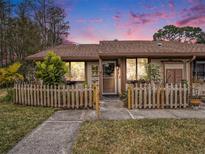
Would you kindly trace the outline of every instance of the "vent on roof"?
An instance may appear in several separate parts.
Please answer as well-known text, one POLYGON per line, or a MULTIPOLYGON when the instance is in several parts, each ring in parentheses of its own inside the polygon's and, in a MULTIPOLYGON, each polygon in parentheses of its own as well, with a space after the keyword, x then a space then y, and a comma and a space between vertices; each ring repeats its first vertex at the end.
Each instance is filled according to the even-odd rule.
POLYGON ((162 43, 157 43, 157 45, 161 47, 162 45, 162 43))

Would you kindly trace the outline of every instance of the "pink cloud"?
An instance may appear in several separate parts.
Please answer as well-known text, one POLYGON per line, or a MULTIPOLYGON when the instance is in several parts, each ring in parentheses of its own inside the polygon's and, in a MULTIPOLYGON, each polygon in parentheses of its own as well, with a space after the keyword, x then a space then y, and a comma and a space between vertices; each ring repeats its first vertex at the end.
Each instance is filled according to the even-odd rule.
POLYGON ((176 24, 178 26, 193 26, 197 27, 200 26, 204 26, 205 24, 205 16, 194 16, 187 18, 183 20, 178 21, 176 24))
POLYGON ((177 21, 176 24, 178 26, 205 26, 205 5, 202 1, 198 0, 195 1, 189 0, 191 3, 191 7, 189 8, 184 9, 180 12, 181 18, 181 20, 177 21))
POLYGON ((139 14, 141 13, 137 13, 131 12, 128 15, 124 14, 124 18, 120 13, 118 13, 112 17, 115 23, 115 28, 116 32, 119 36, 121 39, 127 39, 132 40, 139 39, 144 40, 151 39, 151 37, 143 33, 147 33, 146 32, 142 30, 147 28, 145 28, 145 27, 153 25, 155 22, 161 19, 166 19, 170 17, 169 15, 164 12, 145 13, 139 14), (144 26, 143 29, 142 29, 142 26, 144 26))
POLYGON ((66 39, 71 40, 74 42, 81 43, 97 43, 104 38, 104 36, 100 34, 102 33, 100 30, 100 32, 93 27, 91 26, 87 26, 89 27, 86 27, 77 32, 78 33, 73 34, 66 39))
POLYGON ((116 22, 121 21, 119 20, 123 17, 122 16, 121 12, 116 12, 116 13, 113 17, 112 15, 112 19, 116 22))
POLYGON ((153 10, 157 8, 158 7, 156 7, 152 5, 145 4, 144 7, 146 9, 148 9, 153 10))
POLYGON ((162 12, 148 13, 144 13, 142 14, 130 12, 131 21, 132 19, 133 21, 136 25, 142 25, 150 23, 153 23, 161 19, 165 19, 169 18, 169 16, 166 12, 162 12))
POLYGON ((81 23, 102 23, 103 21, 103 19, 101 18, 92 18, 88 19, 82 18, 80 18, 76 20, 76 22, 81 23))
POLYGON ((169 0, 168 3, 169 6, 172 11, 175 7, 175 5, 174 0, 169 0))
POLYGON ((119 20, 120 18, 120 16, 118 15, 114 15, 112 18, 115 20, 119 20))

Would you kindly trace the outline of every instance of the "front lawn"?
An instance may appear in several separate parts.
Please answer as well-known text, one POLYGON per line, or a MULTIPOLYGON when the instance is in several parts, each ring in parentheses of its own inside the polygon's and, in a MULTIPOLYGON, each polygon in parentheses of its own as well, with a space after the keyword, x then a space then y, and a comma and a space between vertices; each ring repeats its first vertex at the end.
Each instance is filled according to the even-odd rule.
POLYGON ((5 97, 7 93, 6 90, 7 89, 0 89, 0 102, 3 98, 4 97, 5 97))
POLYGON ((36 107, 32 107, 20 106, 9 103, 0 103, 0 153, 5 153, 10 149, 28 133, 34 128, 36 127, 50 116, 54 111, 54 109, 50 108, 36 107))
POLYGON ((191 119, 187 120, 167 119, 159 119, 151 120, 145 119, 147 120, 137 120, 115 121, 97 121, 85 122, 81 127, 80 132, 74 145, 73 146, 73 153, 167 153, 171 154, 174 153, 205 153, 205 120, 199 120, 191 119))

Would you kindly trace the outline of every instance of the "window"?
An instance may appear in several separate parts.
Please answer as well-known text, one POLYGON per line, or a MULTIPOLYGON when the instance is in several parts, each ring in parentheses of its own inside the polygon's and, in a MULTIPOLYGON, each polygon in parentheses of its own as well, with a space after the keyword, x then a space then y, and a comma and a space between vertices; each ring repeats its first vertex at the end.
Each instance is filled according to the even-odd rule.
POLYGON ((205 61, 197 61, 195 67, 195 79, 198 80, 205 80, 205 61))
POLYGON ((137 80, 144 79, 146 75, 146 64, 148 64, 148 59, 146 58, 138 58, 136 59, 126 59, 126 70, 127 80, 137 80))
POLYGON ((148 63, 148 59, 146 58, 138 58, 137 61, 137 79, 139 80, 140 79, 144 79, 145 78, 147 74, 146 70, 146 66, 148 63))
POLYGON ((66 78, 67 80, 76 81, 84 81, 85 79, 85 63, 83 62, 70 62, 66 63, 66 64, 68 68, 68 73, 66 74, 66 78))
POLYGON ((128 80, 136 80, 136 59, 126 59, 126 69, 127 73, 126 71, 127 79, 128 80))
POLYGON ((92 73, 92 77, 98 77, 98 65, 92 65, 91 69, 92 73))

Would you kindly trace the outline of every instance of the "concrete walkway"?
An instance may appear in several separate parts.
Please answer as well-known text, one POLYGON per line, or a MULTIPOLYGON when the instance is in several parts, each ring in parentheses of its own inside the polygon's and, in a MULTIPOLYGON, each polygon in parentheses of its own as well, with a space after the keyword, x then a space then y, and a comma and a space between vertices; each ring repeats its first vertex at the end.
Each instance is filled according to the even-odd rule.
POLYGON ((62 111, 57 112, 53 115, 46 121, 38 127, 35 129, 16 145, 12 150, 7 153, 11 154, 66 154, 71 153, 71 147, 75 138, 81 123, 86 120, 95 118, 95 111, 93 110, 66 110, 62 111))
POLYGON ((186 109, 139 109, 141 110, 137 109, 129 110, 128 109, 124 107, 123 102, 118 98, 108 97, 104 97, 103 101, 101 101, 101 119, 117 120, 132 119, 142 119, 146 118, 150 119, 161 118, 175 118, 179 119, 190 118, 198 118, 200 119, 205 118, 205 105, 200 107, 200 109, 196 110, 190 109, 192 108, 186 109))
MULTIPOLYGON (((55 113, 45 122, 35 129, 29 134, 12 149, 8 154, 37 154, 35 153, 42 154, 66 154, 71 153, 71 148, 79 129, 81 123, 86 120, 95 120, 96 118, 95 110, 62 110, 64 111, 59 111, 55 113)), ((103 101, 101 101, 101 110, 100 119, 113 120, 138 119, 151 118, 151 119, 156 118, 205 118, 205 107, 198 110, 186 109, 181 109, 171 110, 167 109, 161 110, 156 109, 142 110, 128 110, 123 106, 123 102, 118 99, 120 98, 113 98, 105 97, 103 101)))

